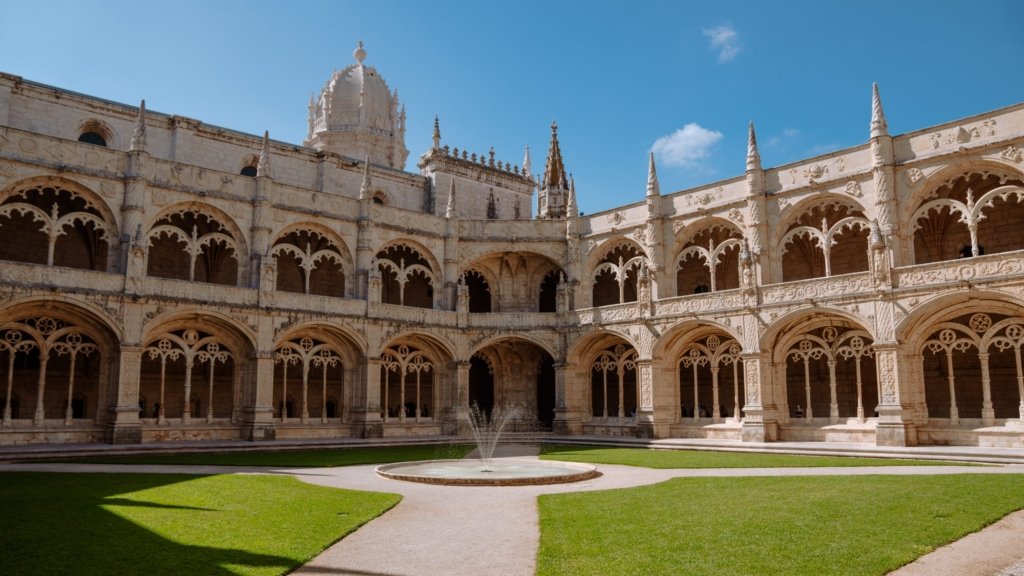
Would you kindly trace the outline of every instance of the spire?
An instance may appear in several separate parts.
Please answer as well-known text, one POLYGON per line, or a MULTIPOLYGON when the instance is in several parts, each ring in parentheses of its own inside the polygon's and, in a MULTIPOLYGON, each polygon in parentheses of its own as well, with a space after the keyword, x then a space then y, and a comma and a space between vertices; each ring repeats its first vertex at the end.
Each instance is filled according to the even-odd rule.
POLYGON ((363 42, 360 40, 357 44, 357 48, 354 50, 353 55, 359 66, 362 66, 363 61, 366 57, 366 52, 363 46, 363 42))
POLYGON ((529 176, 531 175, 531 159, 529 145, 526 145, 525 150, 523 164, 523 174, 529 176))
POLYGON ((569 191, 566 200, 566 216, 571 217, 576 216, 577 212, 576 205, 576 195, 574 178, 570 176, 569 181, 569 191))
POLYGON ((372 186, 370 172, 370 163, 369 156, 366 156, 364 167, 364 172, 359 195, 359 200, 370 200, 372 193, 372 186))
POLYGON ((258 160, 257 169, 257 177, 266 176, 270 176, 270 164, 269 141, 269 131, 265 131, 258 160))
POLYGON ((748 126, 748 145, 746 163, 746 170, 761 170, 761 161, 756 139, 755 129, 752 120, 748 126))
POLYGON ((564 190, 568 188, 568 183, 557 136, 557 124, 553 121, 550 128, 552 132, 542 185, 542 188, 564 190))
POLYGON ((880 136, 888 136, 888 131, 887 124, 882 105, 877 83, 873 83, 872 92, 872 113, 870 129, 870 138, 874 138, 880 136))
POLYGON ((454 177, 451 181, 446 212, 446 218, 452 218, 456 217, 457 208, 456 207, 456 190, 454 177))
POLYGON ((136 124, 130 143, 130 150, 136 150, 141 151, 145 149, 146 145, 145 105, 145 100, 143 99, 140 104, 136 124))
MULTIPOLYGON (((441 135, 439 125, 439 120, 437 115, 435 115, 433 130, 433 149, 436 150, 440 149, 441 135)), ((404 106, 403 108, 403 115, 404 113, 404 106)))
POLYGON ((648 197, 660 195, 660 188, 656 171, 655 162, 653 152, 651 152, 649 156, 649 171, 647 185, 647 190, 646 194, 648 197))

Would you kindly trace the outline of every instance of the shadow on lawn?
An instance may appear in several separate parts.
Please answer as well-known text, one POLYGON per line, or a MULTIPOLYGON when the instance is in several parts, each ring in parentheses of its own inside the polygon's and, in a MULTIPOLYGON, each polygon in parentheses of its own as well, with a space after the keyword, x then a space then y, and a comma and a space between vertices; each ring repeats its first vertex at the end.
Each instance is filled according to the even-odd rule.
POLYGON ((207 509, 148 502, 123 498, 125 494, 196 479, 201 477, 180 475, 4 473, 0 477, 0 532, 4 536, 0 555, 5 575, 36 574, 58 575, 65 574, 162 574, 217 575, 239 573, 228 567, 271 568, 277 574, 295 568, 299 563, 292 558, 254 553, 243 550, 189 545, 173 541, 112 511, 108 507, 146 507, 180 512, 181 518, 174 517, 173 522, 200 524, 207 509))

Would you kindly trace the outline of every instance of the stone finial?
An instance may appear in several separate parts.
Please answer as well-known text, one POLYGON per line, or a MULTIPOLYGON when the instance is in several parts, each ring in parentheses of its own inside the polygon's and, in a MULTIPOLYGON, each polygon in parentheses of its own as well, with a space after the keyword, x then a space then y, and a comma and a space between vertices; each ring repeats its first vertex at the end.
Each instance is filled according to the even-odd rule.
POLYGON ((143 99, 140 104, 136 124, 130 143, 130 151, 141 151, 145 150, 146 144, 145 106, 145 100, 143 99))
POLYGON ((872 113, 870 129, 870 138, 888 135, 888 131, 887 122, 884 113, 877 83, 873 83, 872 92, 872 113))
POLYGON ((446 218, 452 218, 456 217, 457 210, 456 203, 456 189, 454 177, 451 181, 446 210, 446 218))
POLYGON ((359 200, 369 200, 372 195, 372 184, 370 172, 370 161, 369 156, 366 156, 364 164, 364 172, 359 194, 359 200))
MULTIPOLYGON (((488 164, 491 168, 495 167, 495 151, 493 147, 493 146, 489 149, 488 155, 489 161, 488 159, 488 164)), ((500 163, 499 166, 500 168, 500 163)))
POLYGON ((525 149, 523 164, 523 174, 527 175, 531 174, 531 168, 532 166, 529 147, 528 144, 525 149))
POLYGON ((569 179, 569 189, 566 200, 566 216, 571 217, 576 216, 576 195, 574 178, 570 174, 569 179))
POLYGON ((753 122, 751 121, 748 126, 748 144, 746 162, 746 170, 761 170, 761 160, 757 144, 755 130, 753 122))
POLYGON ((649 169, 646 194, 648 197, 660 195, 660 187, 656 171, 654 156, 653 151, 649 155, 649 169))
POLYGON ((270 164, 269 141, 269 131, 265 131, 259 156, 257 166, 257 177, 266 176, 270 177, 270 164))
POLYGON ((357 44, 357 48, 353 51, 353 56, 359 65, 361 66, 367 54, 363 46, 363 41, 359 40, 357 44))
POLYGON ((439 119, 437 115, 435 115, 433 130, 433 149, 436 150, 440 149, 441 135, 439 125, 439 119))

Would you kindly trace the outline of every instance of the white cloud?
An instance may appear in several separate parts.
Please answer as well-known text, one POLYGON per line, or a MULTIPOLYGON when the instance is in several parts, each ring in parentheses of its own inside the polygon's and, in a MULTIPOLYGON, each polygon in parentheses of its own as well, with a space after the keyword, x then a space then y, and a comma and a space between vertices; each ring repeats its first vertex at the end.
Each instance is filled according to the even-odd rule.
POLYGON ((789 138, 793 138, 799 135, 800 133, 799 129, 789 128, 785 128, 782 133, 785 137, 789 138))
POLYGON ((718 131, 705 129, 696 123, 688 123, 671 134, 657 139, 651 149, 665 165, 687 168, 699 168, 704 160, 709 158, 711 149, 724 135, 718 131))
POLYGON ((702 33, 710 39, 710 49, 718 51, 718 62, 723 63, 728 62, 734 59, 742 49, 742 45, 737 32, 730 23, 717 27, 702 29, 702 33))

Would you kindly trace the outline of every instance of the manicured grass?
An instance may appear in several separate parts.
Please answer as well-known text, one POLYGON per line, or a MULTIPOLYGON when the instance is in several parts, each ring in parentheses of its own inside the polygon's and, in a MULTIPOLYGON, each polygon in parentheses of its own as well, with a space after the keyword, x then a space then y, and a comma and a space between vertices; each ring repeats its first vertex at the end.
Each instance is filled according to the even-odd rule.
POLYGON ((148 474, 1 473, 0 478, 0 561, 4 575, 36 574, 123 575, 283 574, 297 567, 334 542, 394 506, 401 499, 397 495, 333 489, 303 483, 290 476, 234 475, 200 476, 148 474))
POLYGON ((337 449, 216 453, 193 453, 119 456, 104 456, 92 458, 76 458, 71 462, 125 464, 213 465, 236 466, 301 467, 330 467, 450 458, 463 458, 472 448, 467 445, 413 445, 411 446, 367 447, 337 449))
POLYGON ((705 468, 744 468, 894 466, 971 465, 967 464, 936 461, 820 456, 679 450, 654 450, 639 448, 613 448, 578 446, 546 445, 541 448, 541 459, 603 464, 613 464, 664 469, 705 468))
POLYGON ((650 486, 597 492, 540 496, 541 544, 538 557, 537 576, 590 575, 752 575, 765 576, 882 575, 938 547, 979 529, 1014 510, 1024 508, 1024 475, 950 475, 944 476, 790 477, 760 478, 681 478, 650 486))

